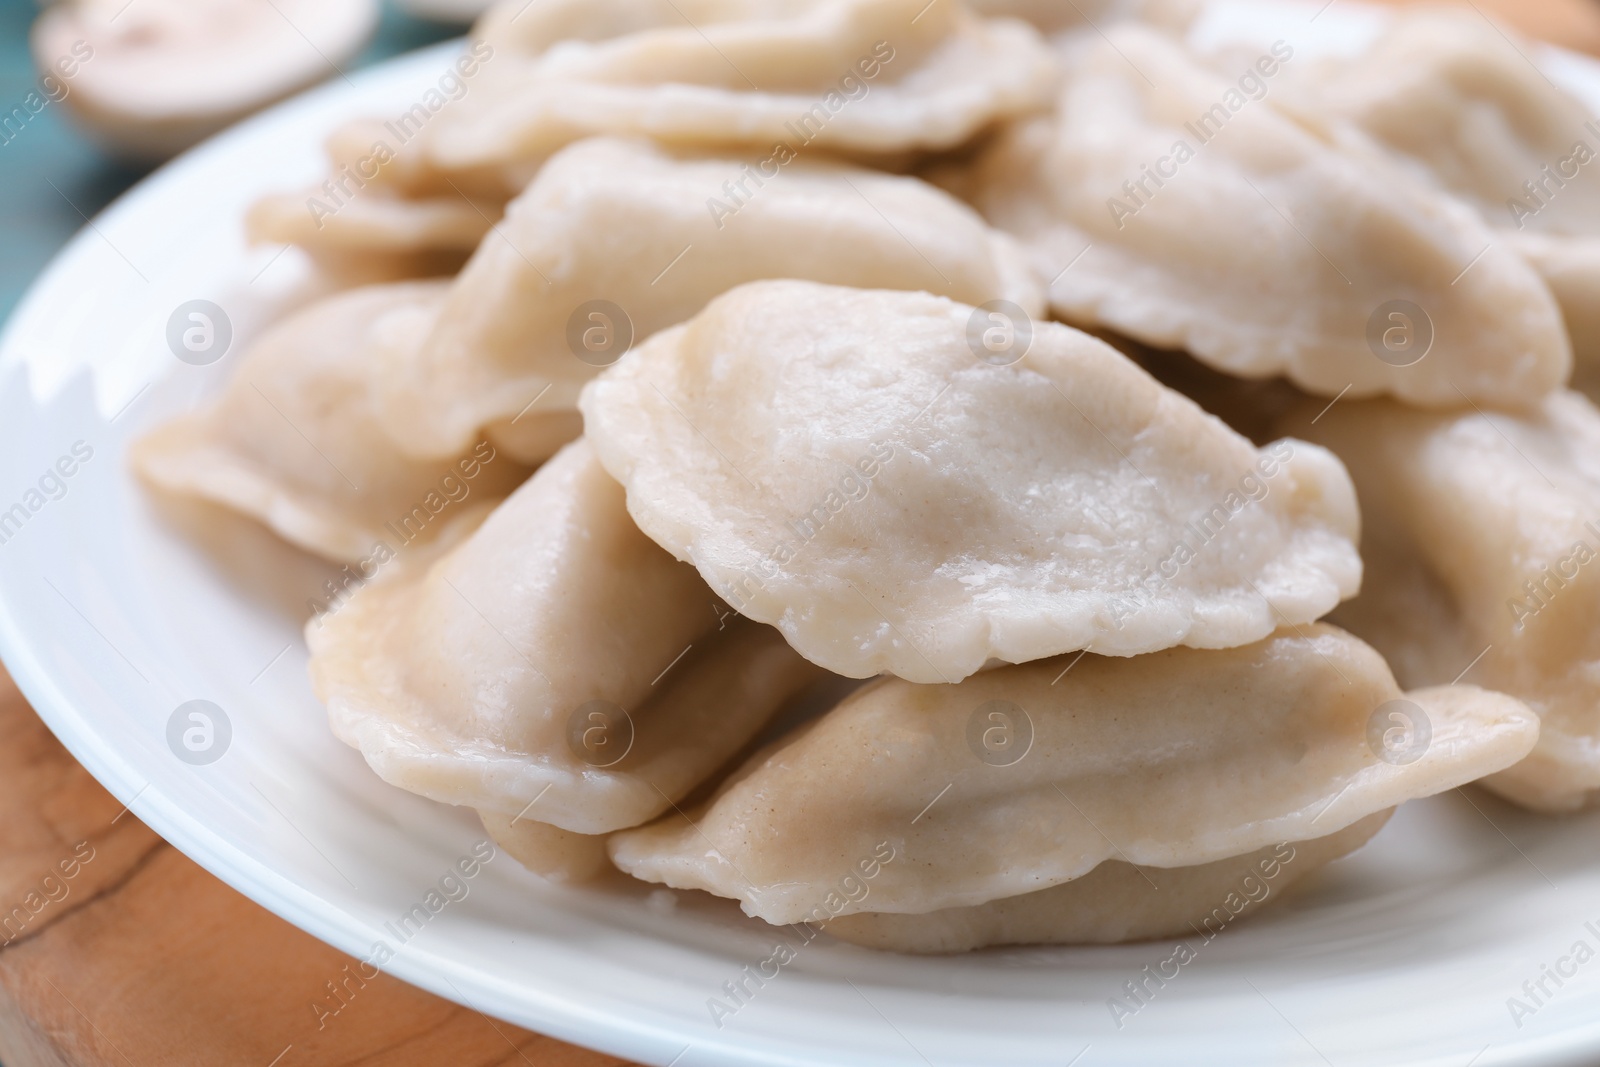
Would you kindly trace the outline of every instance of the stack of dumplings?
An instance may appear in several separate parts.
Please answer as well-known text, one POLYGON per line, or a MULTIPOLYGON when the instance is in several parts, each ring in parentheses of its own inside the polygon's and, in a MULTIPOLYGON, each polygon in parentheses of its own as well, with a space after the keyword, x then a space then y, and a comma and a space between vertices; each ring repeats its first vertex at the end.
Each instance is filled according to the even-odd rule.
POLYGON ((1282 40, 1246 62, 1188 46, 1192 3, 871 0, 517 0, 484 14, 458 67, 465 89, 401 145, 385 145, 382 118, 349 122, 328 144, 332 175, 383 156, 337 211, 305 192, 265 196, 247 220, 254 237, 299 245, 336 288, 255 338, 214 400, 145 434, 130 459, 148 486, 239 511, 363 580, 305 623, 312 679, 334 732, 391 785, 474 812, 501 847, 542 878, 604 890, 625 878, 729 898, 755 922, 807 925, 863 947, 910 953, 1154 939, 1206 928, 1247 877, 1298 885, 1379 833, 1398 805, 1475 783, 1535 812, 1572 812, 1600 795, 1600 415, 1587 394, 1600 359, 1600 187, 1588 168, 1551 183, 1542 167, 1600 129, 1476 15, 1401 13, 1368 53, 1310 62, 1282 40))

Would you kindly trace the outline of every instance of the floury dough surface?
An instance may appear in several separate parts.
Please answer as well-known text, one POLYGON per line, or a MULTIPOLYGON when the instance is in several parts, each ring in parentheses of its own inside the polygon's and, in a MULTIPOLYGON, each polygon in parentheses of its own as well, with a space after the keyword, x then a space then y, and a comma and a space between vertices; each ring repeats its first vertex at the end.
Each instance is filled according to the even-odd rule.
POLYGON ((1383 652, 1405 685, 1437 684, 1458 677, 1513 694, 1543 718, 1539 743, 1527 760, 1485 780, 1484 785, 1538 811, 1571 811, 1592 801, 1600 787, 1600 411, 1578 393, 1561 390, 1528 416, 1423 413, 1386 402, 1340 403, 1314 423, 1310 405, 1280 425, 1333 448, 1346 461, 1357 486, 1365 521, 1362 551, 1370 572, 1361 596, 1341 609, 1336 618, 1383 652))
POLYGON ((810 918, 819 906, 832 915, 872 912, 915 914, 976 905, 1069 883, 1109 860, 1168 869, 1208 864, 1276 844, 1327 835, 1409 799, 1439 793, 1515 763, 1533 747, 1539 729, 1535 713, 1511 697, 1465 685, 1402 693, 1379 654, 1346 632, 1315 623, 1236 650, 1174 649, 1133 659, 1066 657, 989 670, 953 686, 923 686, 889 678, 867 686, 748 762, 703 807, 613 836, 610 847, 616 866, 639 878, 737 899, 747 913, 778 925, 810 918), (885 846, 893 852, 864 895, 836 906, 836 882, 885 846), (1389 735, 1393 712, 1412 725, 1406 736, 1389 735))
POLYGON ((658 334, 585 388, 581 405, 599 459, 628 489, 628 509, 645 533, 701 574, 736 610, 777 627, 802 655, 838 674, 861 678, 884 671, 918 682, 956 682, 993 659, 1017 663, 1078 649, 1130 656, 1178 645, 1225 648, 1260 640, 1282 623, 1310 622, 1356 591, 1360 578, 1354 493, 1338 461, 1318 447, 1285 439, 1260 450, 1101 342, 1061 324, 1034 322, 1025 357, 1004 366, 980 358, 983 331, 999 329, 984 312, 926 294, 865 291, 787 281, 750 284, 720 297, 688 324, 658 334))

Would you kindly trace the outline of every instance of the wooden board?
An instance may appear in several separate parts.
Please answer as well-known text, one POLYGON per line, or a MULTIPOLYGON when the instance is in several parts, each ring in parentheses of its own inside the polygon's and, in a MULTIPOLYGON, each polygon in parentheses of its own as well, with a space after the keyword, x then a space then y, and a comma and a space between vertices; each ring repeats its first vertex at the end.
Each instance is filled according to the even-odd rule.
POLYGON ((385 975, 360 985, 343 970, 357 962, 272 915, 199 868, 128 813, 74 761, 0 671, 0 931, 0 1060, 7 1067, 303 1067, 314 1064, 435 1067, 615 1067, 624 1061, 557 1042, 453 1004, 385 975), (329 982, 346 983, 339 1000, 330 993, 329 982))

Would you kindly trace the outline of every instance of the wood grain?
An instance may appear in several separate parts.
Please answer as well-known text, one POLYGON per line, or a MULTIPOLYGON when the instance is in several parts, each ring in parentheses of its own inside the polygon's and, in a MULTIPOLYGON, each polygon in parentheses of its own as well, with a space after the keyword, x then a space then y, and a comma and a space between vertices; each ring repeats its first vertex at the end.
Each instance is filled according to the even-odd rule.
POLYGON ((0 1061, 7 1067, 306 1067, 310 1065, 399 1065, 421 1067, 614 1067, 624 1062, 499 1022, 383 975, 359 985, 343 969, 357 962, 275 917, 202 870, 128 813, 62 749, 0 670, 0 890, 0 1061), (347 981, 338 1014, 318 1013, 313 1003, 335 1004, 327 983, 347 981))

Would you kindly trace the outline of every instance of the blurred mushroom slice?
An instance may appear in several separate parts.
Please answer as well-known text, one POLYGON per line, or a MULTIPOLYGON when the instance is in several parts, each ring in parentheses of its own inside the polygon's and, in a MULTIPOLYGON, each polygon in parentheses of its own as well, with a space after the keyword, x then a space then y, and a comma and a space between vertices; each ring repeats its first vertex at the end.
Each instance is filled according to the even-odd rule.
POLYGON ((63 0, 44 9, 31 34, 36 65, 47 72, 80 47, 91 53, 66 82, 69 90, 63 100, 87 131, 113 152, 136 160, 157 161, 170 157, 234 121, 304 87, 334 75, 369 40, 378 20, 376 0, 179 0, 63 0))
POLYGON ((1313 394, 1356 397, 1386 393, 1423 406, 1530 404, 1566 380, 1572 357, 1556 303, 1544 281, 1468 208, 1382 153, 1351 125, 1312 122, 1302 113, 1280 108, 1271 86, 1292 54, 1284 43, 1235 76, 1205 69, 1177 44, 1148 28, 1126 24, 1084 39, 1068 70, 1057 114, 1010 128, 968 171, 949 178, 992 222, 1024 238, 1049 286, 1052 308, 1070 322, 1113 329, 1155 346, 1186 349, 1218 370, 1250 379, 1281 374, 1313 394), (1377 346, 1392 310, 1409 306, 1416 328, 1407 347, 1377 346))
POLYGON ((927 183, 836 163, 802 160, 765 171, 759 159, 675 154, 643 141, 595 137, 561 151, 511 206, 505 225, 483 241, 445 300, 437 323, 412 358, 384 381, 386 416, 393 439, 418 456, 448 456, 487 432, 520 459, 531 462, 549 455, 544 423, 571 419, 580 387, 639 340, 695 315, 712 298, 745 281, 780 276, 880 288, 925 289, 974 303, 1003 298, 1036 315, 1042 308, 1041 292, 1015 242, 989 228, 973 210, 927 183))
MULTIPOLYGON (((414 282, 355 289, 322 299, 274 325, 243 352, 223 393, 207 407, 174 418, 133 444, 131 464, 148 482, 168 491, 209 500, 257 518, 287 540, 328 559, 360 564, 364 574, 415 540, 431 538, 474 503, 498 500, 524 479, 529 471, 482 438, 450 456, 418 461, 398 451, 375 420, 374 391, 405 347, 420 342, 445 296, 446 282, 414 282)), ((579 432, 574 418, 566 436, 579 432)))
MULTIPOLYGON (((1377 652, 1342 630, 1316 623, 1237 650, 1174 649, 1136 658, 1069 657, 985 671, 957 685, 921 686, 889 678, 869 685, 747 763, 688 817, 676 813, 611 838, 612 861, 635 877, 738 899, 745 912, 777 925, 866 913, 913 915, 978 905, 1069 884, 1112 860, 1149 867, 1191 868, 1331 834, 1405 801, 1450 789, 1517 762, 1536 742, 1539 720, 1517 699, 1465 685, 1402 693, 1377 652)), ((1106 939, 1142 929, 1149 902, 1129 897, 1124 912, 1102 911, 1106 939)))
POLYGON ((385 781, 436 800, 478 808, 496 838, 529 866, 568 870, 579 865, 586 843, 522 825, 531 820, 584 836, 642 823, 669 809, 740 751, 790 698, 823 674, 787 647, 776 630, 732 616, 688 566, 677 562, 639 533, 625 513, 622 489, 605 474, 581 439, 560 452, 492 514, 477 531, 434 561, 404 556, 390 573, 358 590, 340 609, 308 624, 312 679, 337 735, 360 751, 385 781))
POLYGON ((840 939, 876 949, 925 954, 962 952, 995 945, 1026 944, 1104 944, 1172 937, 1211 940, 1239 918, 1250 916, 1328 863, 1361 847, 1385 825, 1393 808, 1369 815, 1334 833, 1310 840, 1269 846, 1247 854, 1195 866, 1167 868, 1106 860, 1080 878, 1045 889, 980 904, 915 914, 865 912, 840 916, 826 923, 826 932, 840 939))
POLYGON ((1178 645, 1225 647, 1261 640, 1281 624, 1310 622, 1356 591, 1360 580, 1354 495, 1345 473, 1325 449, 1285 439, 1260 450, 1104 344, 1072 328, 918 293, 849 289, 796 281, 766 281, 732 289, 683 326, 660 332, 588 385, 581 399, 587 433, 603 464, 627 486, 629 511, 647 535, 698 570, 737 610, 778 627, 801 654, 839 674, 863 678, 884 671, 918 682, 957 682, 994 659, 1018 663, 1079 649, 1128 656, 1178 645))
POLYGON ((1388 402, 1338 403, 1313 423, 1319 404, 1280 424, 1334 449, 1346 462, 1357 487, 1363 518, 1362 555, 1368 570, 1361 596, 1339 610, 1335 619, 1383 651, 1404 685, 1428 685, 1464 678, 1511 694, 1531 706, 1543 719, 1539 744, 1528 758, 1482 783, 1522 805, 1541 811, 1571 811, 1591 802, 1600 790, 1600 411, 1579 394, 1562 390, 1526 417, 1478 412, 1444 414, 1421 412, 1388 402))
POLYGON ((877 157, 958 146, 997 121, 1046 106, 1055 75, 1055 60, 1034 29, 1013 20, 982 20, 957 3, 929 4, 922 0, 804 0, 779 6, 762 0, 549 0, 523 25, 513 4, 490 10, 475 34, 506 56, 486 66, 483 83, 426 135, 429 153, 446 169, 542 158, 581 136, 602 133, 644 135, 675 144, 710 146, 738 144, 765 151, 782 142, 794 153, 809 148, 877 157))

